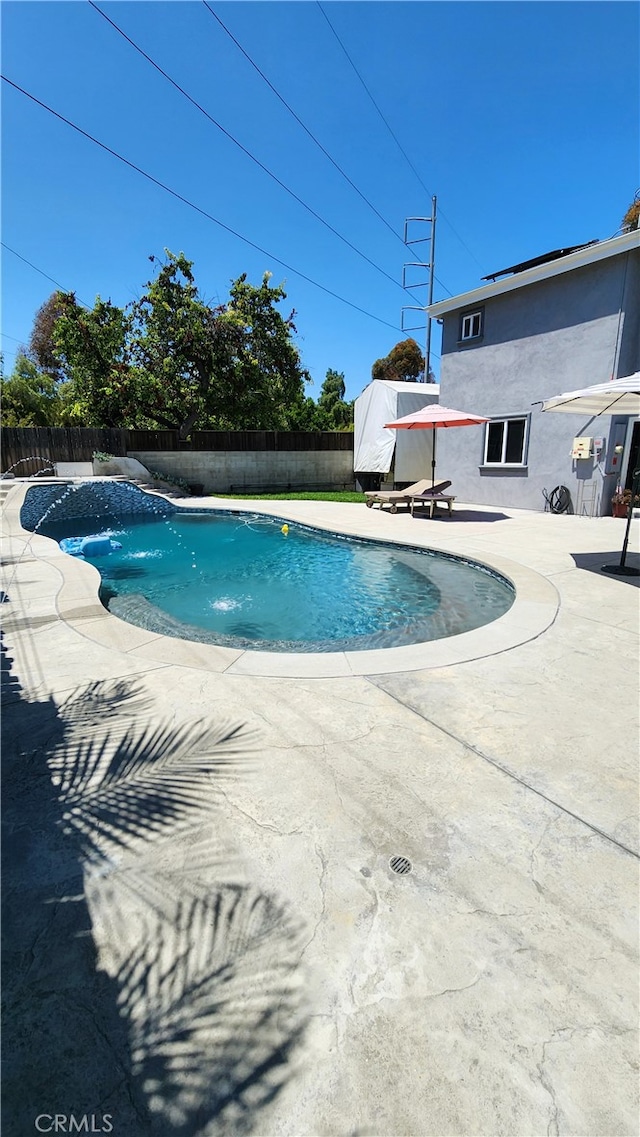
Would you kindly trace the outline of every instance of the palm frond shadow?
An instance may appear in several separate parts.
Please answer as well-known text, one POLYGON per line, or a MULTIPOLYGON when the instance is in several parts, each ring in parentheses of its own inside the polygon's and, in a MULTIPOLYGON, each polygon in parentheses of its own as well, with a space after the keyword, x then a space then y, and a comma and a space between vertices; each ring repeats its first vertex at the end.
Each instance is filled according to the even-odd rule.
POLYGON ((65 728, 61 743, 51 748, 48 763, 62 813, 62 828, 78 847, 85 872, 85 891, 101 967, 117 985, 119 1010, 128 1024, 135 1086, 147 1102, 157 1134, 191 1137, 213 1124, 226 1134, 249 1132, 258 1110, 271 1102, 291 1072, 291 1054, 304 1029, 306 1015, 299 966, 304 936, 288 908, 250 883, 224 832, 216 800, 223 787, 256 760, 257 737, 243 725, 230 722, 177 724, 140 721, 152 711, 139 690, 95 684, 86 690, 83 707, 73 699, 59 709, 65 728))
MULTIPOLYGON (((117 1010, 117 984, 99 968, 84 891, 84 871, 76 840, 65 837, 58 798, 52 787, 46 758, 74 745, 54 695, 36 698, 15 679, 11 698, 4 704, 0 724, 2 732, 2 852, 3 868, 2 915, 3 1056, 2 1133, 8 1137, 19 1137, 33 1130, 34 1119, 51 1100, 72 1104, 79 1115, 91 1112, 97 1101, 105 1111, 117 1114, 119 1130, 139 1136, 149 1133, 149 1118, 142 1096, 135 1100, 136 1084, 132 1078, 125 1089, 131 1062, 126 1024, 117 1010)), ((100 704, 104 715, 115 711, 121 695, 105 684, 100 704)), ((13 663, 2 642, 2 653, 8 670, 13 663)))
MULTIPOLYGON (((85 861, 91 863, 129 849, 137 842, 148 842, 185 823, 193 824, 198 812, 210 812, 212 795, 220 791, 225 780, 237 776, 240 767, 248 767, 255 737, 243 727, 228 722, 215 726, 199 723, 179 727, 163 724, 144 727, 120 722, 117 728, 112 723, 101 721, 99 728, 70 747, 67 743, 53 752, 49 759, 52 780, 64 810, 63 818, 67 828, 80 841, 85 861)), ((77 715, 72 707, 71 728, 84 734, 87 724, 85 714, 77 715)), ((69 727, 64 706, 61 715, 69 727)))
POLYGON ((119 945, 118 958, 112 956, 110 969, 120 989, 120 1008, 129 1023, 133 1073, 150 1107, 158 1132, 184 1137, 201 1131, 213 1117, 224 1135, 250 1132, 257 1111, 274 1099, 290 1072, 292 1053, 304 1030, 304 997, 299 966, 303 928, 293 920, 287 909, 251 885, 220 885, 205 898, 188 893, 182 880, 166 876, 161 882, 165 911, 161 916, 147 907, 132 929, 126 884, 117 873, 104 894, 94 888, 91 905, 98 927, 103 903, 116 924, 108 940, 119 945))
POLYGON ((60 703, 59 714, 68 729, 78 729, 85 725, 95 729, 97 722, 114 725, 123 714, 130 716, 149 715, 153 706, 153 700, 144 689, 140 681, 136 679, 105 681, 94 681, 70 695, 60 703))

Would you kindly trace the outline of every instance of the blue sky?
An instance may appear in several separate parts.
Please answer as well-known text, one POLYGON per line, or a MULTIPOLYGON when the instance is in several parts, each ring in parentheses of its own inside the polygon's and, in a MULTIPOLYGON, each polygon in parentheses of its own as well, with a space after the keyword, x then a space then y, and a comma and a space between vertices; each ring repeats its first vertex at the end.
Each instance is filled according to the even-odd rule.
MULTIPOLYGON (((135 172, 2 82, 2 242, 90 305, 98 294, 122 306, 138 296, 151 271, 148 255, 185 251, 206 300, 225 300, 231 280, 245 272, 257 284, 267 269, 287 290, 286 312, 295 307, 299 349, 315 383, 308 392, 316 398, 328 367, 344 372, 350 399, 369 383, 372 363, 399 342, 402 304, 425 303, 426 288, 409 296, 400 288, 403 263, 411 259, 401 240, 406 216, 430 216, 432 193, 438 196, 434 300, 475 288, 482 276, 549 250, 613 236, 639 184, 639 7, 634 3, 338 2, 208 2, 237 41, 354 185, 358 193, 318 148, 201 1, 99 3, 99 7, 159 66, 303 202, 360 251, 351 249, 261 169, 166 80, 85 0, 38 2, 6 0, 2 5, 2 75, 264 251, 258 251, 135 172), (411 164, 406 160, 345 55, 345 49, 411 164)), ((56 286, 3 247, 2 324, 5 371, 10 373, 18 345, 28 341, 35 312, 56 286)), ((439 329, 433 325, 433 366, 439 374, 439 329)))

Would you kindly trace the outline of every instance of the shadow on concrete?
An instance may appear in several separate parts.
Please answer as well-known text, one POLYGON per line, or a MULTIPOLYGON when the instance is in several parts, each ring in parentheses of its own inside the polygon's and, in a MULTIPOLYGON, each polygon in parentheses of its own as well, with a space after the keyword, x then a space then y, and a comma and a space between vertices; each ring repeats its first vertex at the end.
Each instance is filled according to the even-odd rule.
POLYGON ((10 1137, 36 1132, 35 1119, 41 1115, 117 1114, 125 1132, 145 1134, 143 1105, 120 1091, 131 1067, 126 1024, 117 1011, 117 984, 99 970, 84 893, 81 857, 77 843, 63 834, 63 810, 47 767, 47 754, 65 749, 69 730, 53 699, 27 703, 11 665, 13 661, 2 643, 3 888, 2 893, 2 966, 4 1051, 2 1132, 10 1137))
POLYGON ((458 522, 495 522, 509 519, 508 515, 501 512, 484 511, 469 509, 459 509, 455 510, 455 505, 450 518, 445 510, 439 510, 434 513, 434 517, 430 519, 428 510, 415 511, 414 520, 435 521, 442 521, 452 524, 458 522))
POLYGON ((221 829, 215 796, 246 767, 255 744, 244 725, 196 723, 180 727, 159 722, 141 685, 131 680, 89 684, 59 704, 51 697, 34 703, 26 698, 3 645, 3 928, 4 1056, 3 1135, 19 1137, 32 1132, 38 1115, 86 1117, 98 1132, 108 1114, 115 1134, 191 1137, 199 1133, 247 1134, 254 1129, 259 1110, 274 1098, 290 1074, 290 1059, 305 1026, 304 997, 299 971, 303 929, 283 904, 248 882, 221 829))
MULTIPOLYGON (((602 573, 602 566, 619 566, 621 554, 619 549, 611 552, 585 553, 575 553, 571 554, 577 568, 592 572, 605 579, 612 579, 636 587, 640 587, 640 576, 626 575, 614 573, 602 573)), ((640 569, 640 554, 628 551, 625 561, 626 566, 640 569)))

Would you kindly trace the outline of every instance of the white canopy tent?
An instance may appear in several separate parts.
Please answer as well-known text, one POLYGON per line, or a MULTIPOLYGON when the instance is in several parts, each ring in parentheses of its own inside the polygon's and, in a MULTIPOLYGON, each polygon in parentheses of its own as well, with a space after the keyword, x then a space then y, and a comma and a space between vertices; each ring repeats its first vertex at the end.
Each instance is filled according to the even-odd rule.
POLYGON ((373 380, 355 401, 354 414, 354 473, 388 473, 394 466, 394 481, 411 483, 428 476, 431 470, 434 431, 397 431, 385 428, 385 424, 439 401, 439 385, 385 380, 373 380))

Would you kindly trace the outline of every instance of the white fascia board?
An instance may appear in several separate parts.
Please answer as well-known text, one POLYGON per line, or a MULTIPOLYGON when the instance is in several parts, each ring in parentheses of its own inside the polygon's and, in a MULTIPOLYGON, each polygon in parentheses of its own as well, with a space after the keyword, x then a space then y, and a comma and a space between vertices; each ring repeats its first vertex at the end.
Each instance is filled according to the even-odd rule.
POLYGON ((495 281, 480 288, 436 303, 426 309, 428 316, 432 318, 438 318, 452 311, 473 306, 491 298, 596 262, 640 247, 640 230, 635 230, 630 233, 603 241, 541 265, 517 273, 503 281, 495 281))

